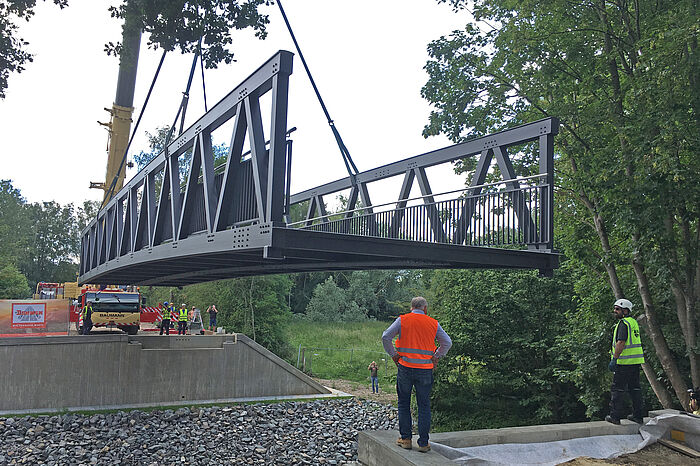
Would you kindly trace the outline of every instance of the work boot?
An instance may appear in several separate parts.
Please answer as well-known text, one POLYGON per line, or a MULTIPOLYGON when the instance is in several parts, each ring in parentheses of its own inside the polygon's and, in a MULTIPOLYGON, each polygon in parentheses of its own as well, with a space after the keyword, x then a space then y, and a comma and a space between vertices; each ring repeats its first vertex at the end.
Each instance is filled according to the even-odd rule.
POLYGON ((620 425, 620 420, 611 416, 612 415, 606 415, 605 420, 606 421, 613 424, 618 425, 620 425))
POLYGON ((409 439, 404 439, 399 437, 396 442, 397 445, 404 449, 412 449, 412 441, 409 437, 409 439))
POLYGON ((420 446, 420 444, 417 449, 420 452, 427 452, 431 450, 430 444, 429 443, 424 446, 420 446))
POLYGON ((627 417, 627 419, 634 422, 638 424, 644 424, 644 421, 642 417, 637 417, 633 414, 629 414, 627 417))

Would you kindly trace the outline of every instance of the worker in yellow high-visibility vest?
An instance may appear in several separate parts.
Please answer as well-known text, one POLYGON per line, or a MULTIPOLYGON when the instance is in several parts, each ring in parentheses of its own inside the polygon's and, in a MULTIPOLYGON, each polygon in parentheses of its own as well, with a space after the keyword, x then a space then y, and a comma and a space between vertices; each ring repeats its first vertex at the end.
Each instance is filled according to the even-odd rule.
POLYGON ((82 314, 83 319, 82 334, 87 335, 89 334, 93 326, 92 321, 92 315, 93 311, 92 306, 92 301, 87 301, 83 309, 83 316, 82 314))
POLYGON ((178 313, 178 335, 185 335, 186 333, 188 317, 188 311, 185 303, 182 303, 180 309, 178 313))
POLYGON ((160 327, 160 335, 164 334, 169 335, 170 329, 171 315, 173 310, 173 306, 171 306, 167 301, 163 303, 161 324, 160 327))
POLYGON ((625 392, 629 392, 633 407, 633 413, 627 416, 627 419, 643 424, 643 405, 642 394, 639 379, 640 366, 645 362, 638 323, 630 315, 633 305, 628 299, 618 299, 614 304, 614 315, 618 320, 613 333, 611 355, 611 360, 608 367, 614 373, 611 389, 610 414, 606 416, 605 420, 614 424, 620 424, 623 406, 622 399, 625 392))

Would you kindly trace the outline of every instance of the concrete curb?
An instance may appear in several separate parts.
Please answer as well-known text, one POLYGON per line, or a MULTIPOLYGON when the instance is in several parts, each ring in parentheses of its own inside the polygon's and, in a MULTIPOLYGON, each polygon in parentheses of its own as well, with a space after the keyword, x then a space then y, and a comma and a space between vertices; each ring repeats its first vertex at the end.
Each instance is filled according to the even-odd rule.
POLYGON ((327 394, 305 395, 296 395, 265 397, 254 397, 232 398, 208 400, 198 400, 185 403, 179 402, 146 403, 121 405, 70 407, 59 409, 48 410, 44 409, 30 409, 20 410, 0 411, 0 416, 15 416, 49 414, 61 414, 72 412, 92 411, 97 412, 103 411, 126 410, 132 410, 150 408, 164 408, 188 406, 198 406, 247 403, 249 404, 263 402, 279 402, 303 400, 337 399, 354 397, 353 395, 333 389, 327 388, 332 392, 327 394))
MULTIPOLYGON (((640 425, 628 420, 622 420, 619 426, 604 421, 530 426, 437 433, 429 435, 431 441, 455 448, 499 444, 533 443, 548 442, 603 435, 628 435, 638 433, 640 425)), ((369 466, 415 466, 454 465, 454 462, 435 452, 421 453, 414 450, 405 450, 397 446, 395 442, 399 435, 397 431, 363 431, 358 435, 358 458, 361 464, 369 466)), ((418 446, 414 442, 414 448, 418 446)))

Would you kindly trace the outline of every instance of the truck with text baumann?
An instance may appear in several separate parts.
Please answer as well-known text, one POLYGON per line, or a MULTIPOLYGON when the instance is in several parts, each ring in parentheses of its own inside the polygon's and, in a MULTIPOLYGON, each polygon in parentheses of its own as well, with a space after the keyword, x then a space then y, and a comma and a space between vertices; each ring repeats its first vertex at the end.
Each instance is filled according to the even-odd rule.
MULTIPOLYGON (((137 288, 128 286, 111 286, 107 287, 85 286, 81 290, 76 307, 81 316, 86 305, 90 301, 92 309, 91 318, 93 327, 118 328, 131 335, 137 334, 140 326, 141 295, 137 288)), ((81 332, 82 318, 76 324, 77 331, 81 332)))

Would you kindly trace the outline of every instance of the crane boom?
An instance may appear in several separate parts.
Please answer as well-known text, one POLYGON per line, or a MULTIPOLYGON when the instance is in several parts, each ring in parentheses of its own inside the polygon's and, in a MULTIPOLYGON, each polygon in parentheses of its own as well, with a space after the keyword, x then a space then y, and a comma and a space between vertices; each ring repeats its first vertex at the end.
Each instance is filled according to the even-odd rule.
POLYGON ((129 139, 134 108, 133 103, 141 37, 141 28, 136 16, 127 14, 123 28, 118 80, 115 99, 111 109, 104 108, 110 113, 110 122, 102 125, 107 127, 109 135, 105 182, 91 182, 90 187, 104 190, 104 202, 108 202, 114 194, 122 188, 125 178, 126 167, 123 166, 123 160, 129 139))

